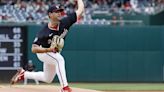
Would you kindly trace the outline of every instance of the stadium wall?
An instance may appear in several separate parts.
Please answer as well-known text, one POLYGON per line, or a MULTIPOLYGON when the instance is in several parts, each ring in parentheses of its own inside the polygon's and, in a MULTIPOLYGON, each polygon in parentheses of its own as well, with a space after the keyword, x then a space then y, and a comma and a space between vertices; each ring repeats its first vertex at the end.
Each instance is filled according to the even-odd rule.
MULTIPOLYGON (((74 82, 162 82, 163 78, 164 58, 163 59, 164 53, 164 27, 158 26, 154 26, 132 27, 118 27, 90 25, 74 25, 71 29, 65 41, 65 45, 64 49, 62 53, 64 56, 66 61, 66 65, 67 73, 69 81, 74 82)), ((35 55, 31 53, 31 44, 34 38, 36 32, 41 29, 41 26, 29 26, 28 35, 28 57, 33 60, 36 65, 38 70, 42 70, 42 63, 40 63, 35 55)))
MULTIPOLYGON (((164 76, 164 56, 164 26, 144 26, 136 27, 134 26, 114 27, 106 25, 101 26, 99 25, 74 25, 70 30, 65 41, 65 45, 64 49, 62 53, 64 55, 66 62, 66 67, 68 79, 71 82, 163 82, 164 76)), ((37 59, 36 55, 31 52, 31 45, 37 32, 44 26, 42 25, 28 25, 27 28, 27 47, 27 51, 23 50, 28 54, 27 59, 32 60, 36 66, 37 70, 42 70, 42 63, 37 59)), ((10 78, 11 78, 15 71, 5 70, 0 70, 0 74, 4 76, 0 76, 0 82, 9 82, 10 78)), ((16 25, 11 25, 14 26, 16 25)))
POLYGON ((164 25, 164 21, 162 19, 164 16, 164 11, 161 12, 155 15, 150 16, 151 21, 150 19, 150 25, 164 25))

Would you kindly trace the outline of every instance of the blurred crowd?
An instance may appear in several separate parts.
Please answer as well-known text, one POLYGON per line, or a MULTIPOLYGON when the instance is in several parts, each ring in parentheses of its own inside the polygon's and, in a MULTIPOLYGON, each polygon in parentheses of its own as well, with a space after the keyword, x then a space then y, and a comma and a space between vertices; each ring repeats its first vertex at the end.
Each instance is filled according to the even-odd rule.
MULTIPOLYGON (((46 16, 48 7, 53 4, 60 4, 64 8, 66 13, 71 12, 75 9, 77 8, 77 4, 76 0, 0 0, 0 22, 6 21, 9 22, 35 22, 39 23, 43 22, 43 23, 48 21, 48 17, 46 16)), ((85 12, 82 23, 88 22, 88 20, 94 21, 91 17, 92 14, 95 13, 108 13, 125 14, 141 13, 142 14, 153 14, 158 11, 164 9, 164 0, 83 0, 85 4, 85 12)), ((104 21, 108 24, 109 21, 104 21)))

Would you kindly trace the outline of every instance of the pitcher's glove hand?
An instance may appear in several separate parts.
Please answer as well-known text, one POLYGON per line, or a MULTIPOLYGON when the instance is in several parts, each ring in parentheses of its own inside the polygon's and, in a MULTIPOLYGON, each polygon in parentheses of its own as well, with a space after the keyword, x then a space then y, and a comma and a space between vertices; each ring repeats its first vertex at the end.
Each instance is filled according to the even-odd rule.
POLYGON ((54 35, 52 39, 50 48, 55 48, 53 49, 57 51, 55 52, 59 52, 62 51, 62 50, 64 46, 64 39, 57 35, 54 35))

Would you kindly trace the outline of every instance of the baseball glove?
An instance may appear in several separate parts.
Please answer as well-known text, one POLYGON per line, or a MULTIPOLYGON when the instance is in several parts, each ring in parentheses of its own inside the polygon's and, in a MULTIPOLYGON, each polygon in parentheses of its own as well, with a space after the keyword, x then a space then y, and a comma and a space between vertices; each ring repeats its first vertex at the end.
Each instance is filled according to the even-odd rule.
POLYGON ((54 48, 56 48, 54 49, 58 52, 62 51, 62 50, 64 46, 64 39, 57 35, 54 35, 51 42, 51 46, 49 47, 54 48))

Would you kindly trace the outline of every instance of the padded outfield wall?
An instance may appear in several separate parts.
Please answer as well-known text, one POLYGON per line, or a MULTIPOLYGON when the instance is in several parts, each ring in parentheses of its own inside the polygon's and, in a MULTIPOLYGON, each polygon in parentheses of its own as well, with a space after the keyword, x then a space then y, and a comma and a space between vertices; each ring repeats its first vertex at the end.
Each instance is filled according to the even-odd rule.
MULTIPOLYGON (((163 82, 164 54, 164 27, 158 26, 151 26, 130 27, 124 26, 126 27, 113 27, 105 25, 101 26, 89 25, 74 25, 70 30, 65 41, 65 45, 64 49, 62 53, 64 56, 66 61, 66 65, 68 80, 72 82, 163 82)), ((33 41, 36 32, 42 28, 42 26, 28 26, 28 59, 32 59, 38 70, 42 70, 42 63, 37 59, 36 55, 31 53, 31 45, 33 41)))

